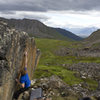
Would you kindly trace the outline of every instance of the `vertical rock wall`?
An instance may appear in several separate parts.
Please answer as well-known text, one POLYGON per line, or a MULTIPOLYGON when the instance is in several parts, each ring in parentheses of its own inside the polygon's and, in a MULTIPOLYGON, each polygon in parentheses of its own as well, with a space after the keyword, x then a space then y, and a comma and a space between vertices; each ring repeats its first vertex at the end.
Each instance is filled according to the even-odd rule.
POLYGON ((34 70, 38 62, 40 53, 41 52, 37 51, 35 43, 34 38, 30 38, 27 34, 28 33, 22 32, 20 32, 14 29, 9 28, 6 23, 5 23, 1 21, 0 22, 0 100, 12 100, 12 96, 15 90, 16 86, 15 80, 17 76, 19 71, 24 67, 24 51, 27 50, 28 54, 28 72, 30 79, 32 78, 34 70))

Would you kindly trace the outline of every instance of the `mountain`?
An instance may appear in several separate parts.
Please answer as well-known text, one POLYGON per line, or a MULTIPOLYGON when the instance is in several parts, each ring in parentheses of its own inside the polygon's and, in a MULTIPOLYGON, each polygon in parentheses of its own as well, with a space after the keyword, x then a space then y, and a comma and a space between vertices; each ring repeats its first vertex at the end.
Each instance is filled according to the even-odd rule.
POLYGON ((0 18, 0 20, 2 20, 6 22, 7 24, 8 22, 8 25, 18 30, 27 32, 31 36, 42 38, 49 38, 63 40, 78 40, 75 38, 77 37, 78 39, 79 40, 81 40, 82 38, 79 39, 79 37, 78 36, 76 36, 70 32, 62 29, 62 32, 60 28, 60 30, 50 27, 47 26, 40 22, 41 21, 30 19, 10 19, 0 18), (73 36, 71 36, 69 38, 69 34, 73 36))
POLYGON ((100 47, 100 29, 98 29, 98 30, 94 32, 88 37, 83 40, 84 46, 90 50, 90 51, 94 51, 99 54, 98 55, 99 57, 100 47))
POLYGON ((100 42, 100 29, 98 29, 98 30, 94 32, 87 38, 84 40, 91 42, 100 42))
POLYGON ((59 28, 55 28, 57 32, 58 32, 64 36, 70 38, 74 40, 82 40, 82 38, 76 35, 71 32, 68 31, 64 29, 59 28))

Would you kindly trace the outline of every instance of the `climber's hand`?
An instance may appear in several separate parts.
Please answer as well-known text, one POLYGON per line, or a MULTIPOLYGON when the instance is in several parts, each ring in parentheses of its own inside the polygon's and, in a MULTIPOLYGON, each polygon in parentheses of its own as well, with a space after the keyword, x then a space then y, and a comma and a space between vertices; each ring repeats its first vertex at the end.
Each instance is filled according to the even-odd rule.
POLYGON ((19 82, 19 80, 17 79, 15 79, 18 84, 19 82))
POLYGON ((27 52, 25 51, 24 55, 27 56, 27 52))

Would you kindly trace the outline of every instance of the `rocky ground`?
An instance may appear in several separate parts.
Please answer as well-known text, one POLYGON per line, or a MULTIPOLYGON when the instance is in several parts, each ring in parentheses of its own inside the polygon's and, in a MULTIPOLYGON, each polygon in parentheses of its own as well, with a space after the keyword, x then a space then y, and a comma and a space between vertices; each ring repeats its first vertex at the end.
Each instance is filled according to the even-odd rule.
MULTIPOLYGON (((52 76, 49 78, 44 78, 32 80, 32 87, 28 93, 32 90, 32 89, 41 88, 42 88, 43 93, 43 97, 42 100, 78 100, 79 98, 86 97, 91 97, 92 99, 93 100, 100 100, 98 99, 100 96, 100 92, 99 90, 91 91, 85 88, 83 88, 83 84, 85 86, 86 84, 84 83, 76 84, 72 86, 70 86, 62 81, 58 76, 52 76)), ((21 95, 19 100, 29 100, 29 95, 27 95, 27 93, 25 94, 23 95, 25 96, 21 95), (23 97, 24 99, 21 98, 23 97)))
POLYGON ((97 81, 100 79, 100 64, 98 63, 77 63, 79 64, 74 64, 67 69, 74 71, 78 71, 77 72, 76 76, 78 77, 85 78, 91 78, 97 81))
POLYGON ((99 54, 100 50, 97 46, 96 48, 91 46, 92 47, 87 47, 87 46, 83 48, 76 51, 75 51, 78 56, 93 57, 100 57, 100 52, 99 54))

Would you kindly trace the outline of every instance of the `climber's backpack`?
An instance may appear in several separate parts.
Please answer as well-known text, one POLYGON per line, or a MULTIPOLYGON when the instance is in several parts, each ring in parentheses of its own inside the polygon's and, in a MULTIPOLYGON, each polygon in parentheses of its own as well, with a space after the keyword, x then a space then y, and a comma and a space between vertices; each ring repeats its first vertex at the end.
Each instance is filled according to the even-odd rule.
POLYGON ((38 99, 42 98, 42 88, 38 88, 36 89, 31 91, 30 100, 38 99))

